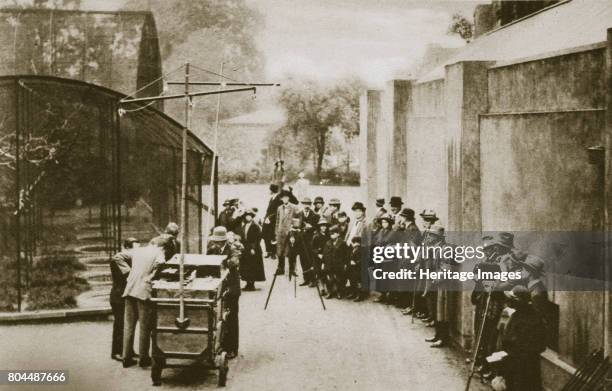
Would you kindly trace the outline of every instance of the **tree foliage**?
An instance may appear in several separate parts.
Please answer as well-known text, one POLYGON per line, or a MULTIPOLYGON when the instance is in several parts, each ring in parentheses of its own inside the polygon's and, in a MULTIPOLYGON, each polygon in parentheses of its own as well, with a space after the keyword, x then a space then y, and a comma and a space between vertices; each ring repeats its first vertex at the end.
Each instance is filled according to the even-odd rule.
POLYGON ((452 16, 452 20, 450 25, 448 29, 448 34, 454 35, 458 35, 467 42, 470 42, 473 36, 474 28, 474 24, 461 14, 457 13, 452 16))
POLYGON ((345 80, 331 86, 323 86, 312 81, 294 84, 287 87, 280 94, 279 102, 285 109, 287 113, 287 125, 275 133, 271 140, 269 148, 273 151, 281 148, 284 155, 298 156, 302 163, 312 160, 316 178, 320 179, 325 157, 332 149, 330 143, 330 135, 334 128, 339 128, 347 139, 359 134, 359 95, 362 83, 354 80, 345 80))
MULTIPOLYGON (((221 61, 226 63, 223 74, 235 80, 242 81, 255 81, 263 78, 264 58, 256 46, 255 37, 263 25, 263 17, 257 10, 247 5, 244 0, 126 0, 125 10, 146 10, 149 6, 155 17, 164 69, 167 72, 181 66, 186 60, 197 67, 192 68, 193 80, 218 81, 219 77, 213 74, 201 71, 198 67, 219 73, 221 61)), ((250 95, 245 93, 223 97, 223 103, 221 107, 221 119, 253 109, 253 101, 250 95)), ((214 98, 202 98, 198 99, 193 122, 197 130, 198 123, 212 121, 215 116, 216 106, 214 98)), ((183 102, 166 102, 166 111, 175 118, 183 120, 183 102)), ((181 73, 172 75, 174 80, 181 79, 181 73)))

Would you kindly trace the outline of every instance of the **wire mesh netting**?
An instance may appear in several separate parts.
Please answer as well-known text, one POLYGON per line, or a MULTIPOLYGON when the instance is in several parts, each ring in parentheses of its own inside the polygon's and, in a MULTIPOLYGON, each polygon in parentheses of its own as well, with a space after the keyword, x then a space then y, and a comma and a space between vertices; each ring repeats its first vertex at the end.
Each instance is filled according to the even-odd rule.
MULTIPOLYGON (((180 221, 181 141, 182 126, 154 109, 130 110, 120 117, 117 104, 122 95, 83 82, 47 77, 0 77, 0 238, 0 311, 27 308, 32 271, 38 260, 49 254, 58 252, 75 255, 81 262, 98 262, 102 267, 111 255, 120 248, 121 240, 129 236, 145 241, 158 234, 169 221, 180 221)), ((190 133, 188 143, 188 192, 186 230, 188 239, 186 251, 201 252, 203 222, 215 213, 205 204, 211 196, 205 192, 215 192, 216 186, 201 186, 210 182, 212 151, 190 133)))

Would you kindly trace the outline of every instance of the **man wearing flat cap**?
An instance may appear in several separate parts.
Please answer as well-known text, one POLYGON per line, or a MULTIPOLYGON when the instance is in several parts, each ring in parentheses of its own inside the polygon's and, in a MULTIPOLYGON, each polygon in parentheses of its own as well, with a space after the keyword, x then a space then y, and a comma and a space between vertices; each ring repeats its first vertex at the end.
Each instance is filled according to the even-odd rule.
MULTIPOLYGON (((289 235, 292 225, 292 220, 297 216, 298 212, 297 207, 289 202, 292 195, 289 191, 283 190, 280 194, 282 204, 278 207, 276 215, 276 220, 275 235, 277 248, 278 264, 276 274, 280 275, 284 274, 286 261, 285 259, 288 255, 288 244, 289 235)), ((290 269, 290 273, 295 277, 295 271, 290 269)))

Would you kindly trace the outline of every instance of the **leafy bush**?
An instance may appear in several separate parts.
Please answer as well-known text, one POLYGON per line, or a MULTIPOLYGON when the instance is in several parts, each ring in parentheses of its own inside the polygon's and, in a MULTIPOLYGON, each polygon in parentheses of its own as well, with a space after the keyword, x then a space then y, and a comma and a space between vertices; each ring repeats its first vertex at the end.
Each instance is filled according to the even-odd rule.
POLYGON ((13 258, 2 256, 0 259, 0 311, 15 311, 17 303, 16 268, 15 260, 13 258))
POLYGON ((78 262, 77 258, 73 255, 62 253, 56 253, 43 258, 35 264, 32 271, 30 287, 28 298, 28 310, 43 309, 71 308, 76 306, 76 296, 90 288, 88 282, 84 279, 77 276, 78 272, 84 270, 85 266, 78 262))

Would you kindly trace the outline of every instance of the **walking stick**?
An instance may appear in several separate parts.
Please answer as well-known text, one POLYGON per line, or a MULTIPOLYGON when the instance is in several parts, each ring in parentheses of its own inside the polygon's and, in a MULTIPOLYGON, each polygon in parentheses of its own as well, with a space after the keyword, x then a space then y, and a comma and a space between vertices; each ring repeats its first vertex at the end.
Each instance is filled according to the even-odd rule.
POLYGON ((297 296, 297 278, 294 278, 294 298, 298 297, 297 296))
POLYGON ((474 374, 475 370, 476 360, 480 346, 482 336, 487 317, 489 305, 491 297, 491 289, 490 287, 487 293, 487 298, 484 311, 483 313, 483 317, 477 337, 473 358, 469 375, 467 381, 465 391, 469 391, 471 380, 474 374))
POLYGON ((274 285, 277 277, 277 275, 275 272, 271 286, 268 293, 264 308, 264 310, 266 310, 269 302, 274 285))

